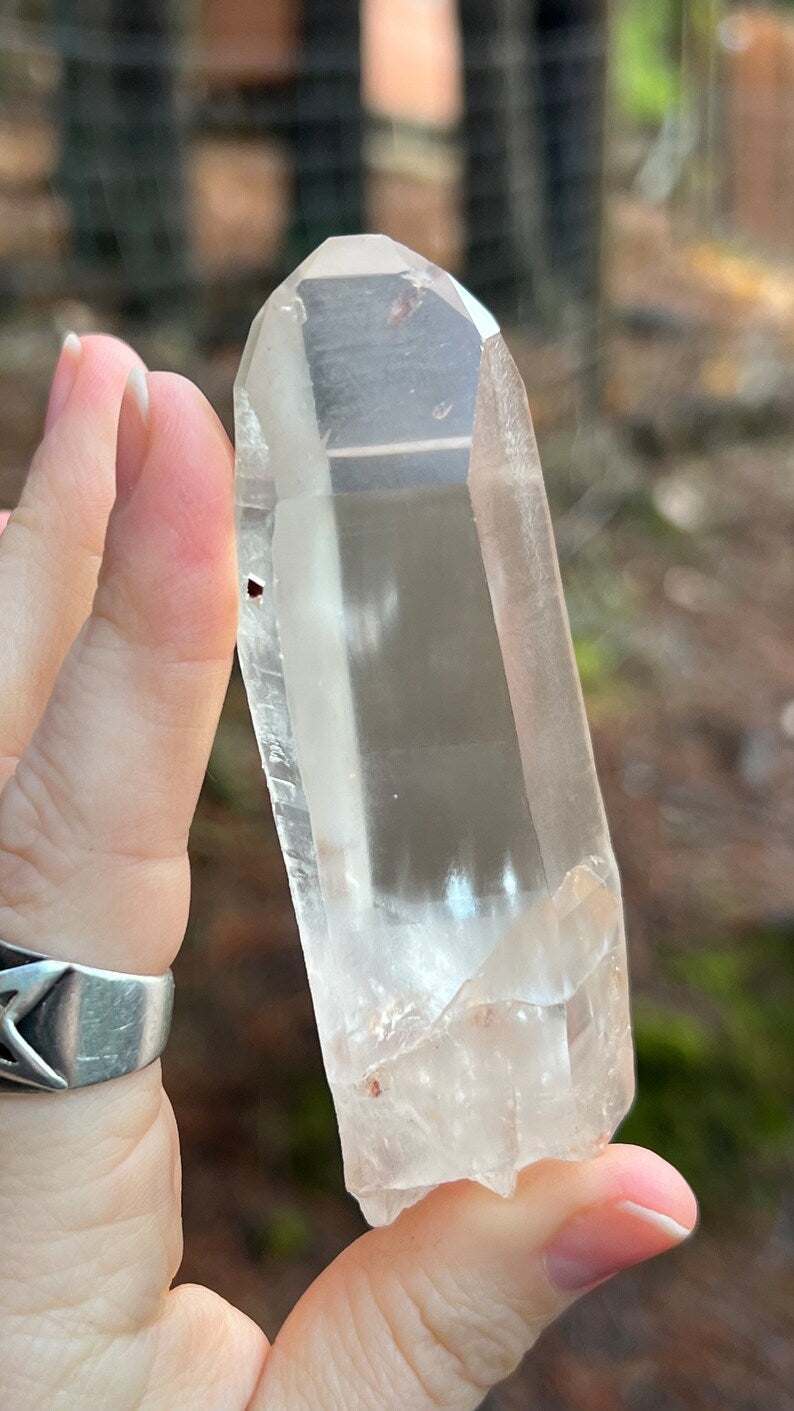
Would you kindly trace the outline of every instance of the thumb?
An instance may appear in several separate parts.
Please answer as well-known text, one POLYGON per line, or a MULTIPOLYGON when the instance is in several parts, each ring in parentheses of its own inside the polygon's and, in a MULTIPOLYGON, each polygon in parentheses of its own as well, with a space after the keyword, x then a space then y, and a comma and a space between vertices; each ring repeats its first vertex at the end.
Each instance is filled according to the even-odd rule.
POLYGON ((287 1411, 297 1405, 322 1411, 473 1411, 489 1388, 510 1373, 543 1329, 583 1292, 614 1273, 675 1246, 687 1237, 696 1223, 696 1200, 681 1176, 663 1160, 640 1148, 614 1146, 586 1163, 545 1161, 523 1173, 516 1195, 508 1202, 468 1183, 441 1188, 386 1229, 371 1231, 343 1253, 300 1301, 271 1350, 250 1411, 287 1411))

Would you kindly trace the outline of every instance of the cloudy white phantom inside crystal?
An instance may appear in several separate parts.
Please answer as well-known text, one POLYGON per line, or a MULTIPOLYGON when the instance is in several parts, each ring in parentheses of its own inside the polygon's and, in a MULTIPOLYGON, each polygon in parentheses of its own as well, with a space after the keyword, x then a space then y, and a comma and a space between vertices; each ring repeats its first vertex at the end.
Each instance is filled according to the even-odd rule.
POLYGON ((361 236, 329 240, 272 295, 252 326, 236 385, 238 544, 241 592, 240 657, 300 928, 324 1057, 339 1120, 347 1184, 373 1225, 387 1222, 439 1183, 467 1177, 508 1196, 522 1167, 542 1157, 586 1157, 605 1143, 632 1102, 633 1070, 620 894, 572 651, 539 462, 523 384, 493 319, 453 278, 388 238, 361 236))

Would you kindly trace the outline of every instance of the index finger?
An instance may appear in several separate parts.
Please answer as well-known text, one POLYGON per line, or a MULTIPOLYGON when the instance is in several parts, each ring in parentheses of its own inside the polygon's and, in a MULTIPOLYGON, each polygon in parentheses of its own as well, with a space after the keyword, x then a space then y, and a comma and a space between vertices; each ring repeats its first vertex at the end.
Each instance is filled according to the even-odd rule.
POLYGON ((4 628, 2 664, 5 690, 0 698, 0 787, 12 772, 42 712, 60 664, 90 610, 113 494, 113 462, 120 403, 129 370, 143 364, 133 350, 116 338, 95 334, 79 340, 69 335, 56 368, 44 438, 36 450, 17 509, 0 517, 0 620, 4 628))
MULTIPOLYGON (((119 435, 119 501, 111 516, 94 612, 68 655, 34 737, 0 800, 0 938, 75 963, 154 974, 165 969, 181 943, 187 907, 186 837, 231 663, 236 614, 230 447, 208 405, 184 379, 151 374, 149 432, 135 425, 136 407, 126 404, 119 435)), ((139 1406, 151 1378, 154 1354, 164 1345, 151 1331, 164 1315, 165 1295, 181 1258, 178 1158, 174 1127, 157 1064, 114 1082, 63 1094, 3 1096, 0 1153, 0 1300, 3 1311, 3 1384, 15 1406, 139 1406)), ((262 1335, 246 1335, 247 1357, 258 1357, 262 1335)), ((195 1342, 190 1368, 200 1364, 204 1342, 195 1342)))

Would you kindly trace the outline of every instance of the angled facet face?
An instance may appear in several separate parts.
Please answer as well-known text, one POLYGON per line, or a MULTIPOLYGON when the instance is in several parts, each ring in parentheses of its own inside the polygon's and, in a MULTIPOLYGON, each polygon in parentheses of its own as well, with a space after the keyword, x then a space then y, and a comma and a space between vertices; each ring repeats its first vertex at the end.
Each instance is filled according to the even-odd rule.
POLYGON ((449 276, 385 237, 359 236, 328 241, 271 296, 252 328, 236 385, 238 545, 241 600, 239 653, 301 932, 328 1076, 339 1117, 347 1183, 371 1223, 383 1224, 440 1182, 469 1177, 508 1195, 522 1166, 543 1156, 584 1157, 605 1143, 632 1101, 633 1077, 620 897, 571 647, 540 468, 524 388, 492 317, 449 276))

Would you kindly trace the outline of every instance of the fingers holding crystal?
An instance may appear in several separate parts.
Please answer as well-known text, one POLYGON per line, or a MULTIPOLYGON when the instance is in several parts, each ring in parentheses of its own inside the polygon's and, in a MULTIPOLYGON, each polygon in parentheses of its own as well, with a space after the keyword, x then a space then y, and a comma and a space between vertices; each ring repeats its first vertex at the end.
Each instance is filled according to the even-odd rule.
MULTIPOLYGON (((0 938, 74 962, 153 975, 166 969, 181 940, 187 905, 186 837, 228 675, 236 616, 232 535, 230 446, 204 398, 182 379, 137 370, 127 389, 119 423, 117 500, 109 522, 94 608, 66 658, 34 736, 0 799, 0 938)), ((15 1405, 150 1405, 246 1404, 264 1354, 262 1333, 201 1290, 165 1298, 181 1256, 178 1152, 173 1122, 156 1065, 121 1079, 70 1094, 2 1097, 4 1139, 0 1147, 0 1295, 3 1307, 3 1383, 15 1405)), ((16 1047, 15 1006, 6 1023, 6 1046, 16 1047)), ((111 1019, 124 1031, 124 1015, 111 1005, 111 1019)))
POLYGON ((56 956, 105 967, 153 973, 167 968, 182 938, 188 905, 187 835, 228 677, 236 617, 231 504, 231 451, 218 421, 198 391, 179 377, 133 371, 121 411, 118 439, 117 500, 110 521, 94 608, 62 667, 40 725, 0 800, 0 934, 11 943, 31 944, 56 956))
POLYGON ((371 1232, 337 1259, 299 1304, 274 1345, 251 1411, 286 1411, 298 1405, 361 1411, 389 1411, 396 1405, 415 1411, 473 1411, 490 1387, 509 1374, 543 1329, 583 1291, 618 1271, 671 1248, 687 1237, 697 1219, 694 1197, 682 1177, 657 1156, 637 1148, 615 1147, 586 1163, 544 1162, 523 1173, 516 1196, 507 1202, 470 1184, 443 1187, 387 1228, 371 1232))
POLYGON ((5 688, 0 704, 0 785, 6 780, 33 731, 64 656, 90 610, 113 495, 116 428, 123 389, 131 367, 142 365, 134 351, 116 339, 104 336, 77 337, 73 333, 66 339, 54 375, 43 439, 33 459, 21 499, 7 526, 5 513, 0 514, 0 620, 3 624, 2 667, 5 688))

